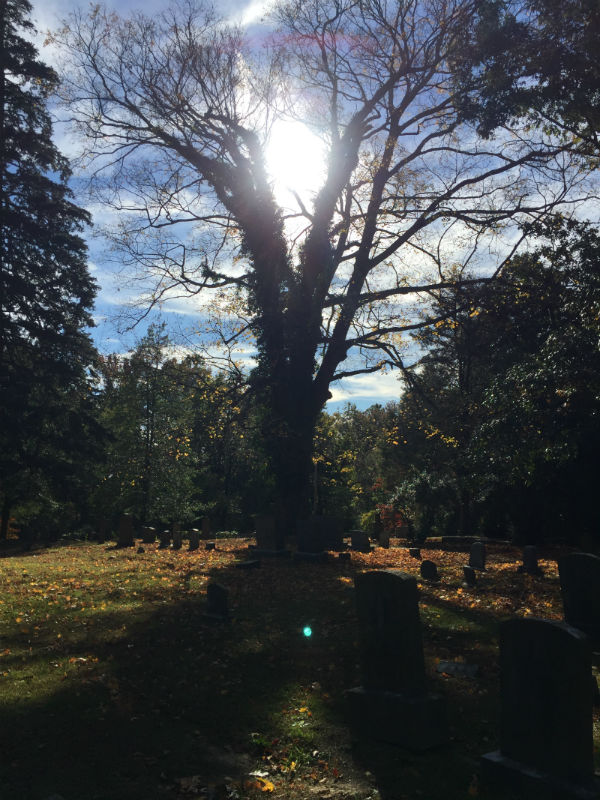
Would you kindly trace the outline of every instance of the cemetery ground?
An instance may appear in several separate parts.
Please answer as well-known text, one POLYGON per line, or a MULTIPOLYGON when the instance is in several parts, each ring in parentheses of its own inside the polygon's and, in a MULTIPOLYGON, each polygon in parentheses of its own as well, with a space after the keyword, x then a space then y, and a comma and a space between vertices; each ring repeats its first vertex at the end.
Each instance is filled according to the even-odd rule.
MULTIPOLYGON (((257 568, 240 568, 235 565, 251 556, 246 539, 219 539, 215 550, 161 550, 156 543, 117 550, 112 544, 73 543, 22 553, 7 548, 0 559, 0 721, 1 741, 0 796, 9 800, 43 800, 54 793, 67 800, 158 800, 162 798, 258 798, 365 800, 507 798, 478 783, 479 758, 498 745, 498 624, 511 616, 563 618, 556 562, 558 552, 540 551, 543 577, 517 573, 521 551, 506 545, 488 545, 487 566, 472 589, 461 586, 468 553, 421 547, 421 556, 437 563, 441 580, 431 584, 420 579, 419 562, 395 539, 390 549, 375 548, 370 554, 353 552, 350 559, 315 563, 263 558, 257 568), (447 696, 450 740, 443 746, 421 754, 362 739, 350 730, 345 691, 361 684, 357 615, 354 603, 354 575, 365 569, 400 569, 417 577, 429 686, 447 696), (228 589, 230 620, 223 623, 205 616, 207 584, 215 581, 228 589), (467 677, 444 662, 463 662, 478 668, 476 677, 467 677)), ((594 711, 595 740, 599 742, 598 717, 594 711)))

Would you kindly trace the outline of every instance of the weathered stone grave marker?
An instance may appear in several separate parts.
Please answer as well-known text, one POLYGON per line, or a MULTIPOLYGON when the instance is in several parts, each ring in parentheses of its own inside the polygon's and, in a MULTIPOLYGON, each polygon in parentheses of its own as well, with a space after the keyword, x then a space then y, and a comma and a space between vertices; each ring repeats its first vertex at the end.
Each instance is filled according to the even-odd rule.
POLYGON ((109 534, 109 523, 107 518, 103 516, 99 516, 96 522, 96 534, 98 542, 102 544, 106 542, 109 534))
POLYGON ((199 548, 200 533, 198 529, 191 529, 189 532, 189 550, 191 551, 198 550, 199 548))
POLYGON ((256 551, 262 555, 278 555, 285 553, 284 542, 284 538, 280 526, 277 521, 277 516, 273 514, 262 514, 255 517, 255 535, 257 544, 256 551))
POLYGON ((398 571, 387 570, 362 573, 355 578, 356 597, 360 629, 363 685, 348 692, 351 712, 356 728, 369 736, 416 750, 424 750, 442 743, 447 738, 445 698, 427 692, 416 578, 398 571))
POLYGON ((177 550, 181 549, 182 545, 182 534, 179 523, 174 522, 172 526, 172 545, 173 549, 177 550))
POLYGON ((388 531, 381 530, 378 535, 378 545, 385 549, 389 549, 390 545, 390 535, 388 531))
POLYGON ((171 538, 171 534, 170 530, 166 529, 159 534, 159 549, 166 549, 170 546, 171 538))
POLYGON ((561 557, 558 562, 561 592, 563 601, 565 622, 572 626, 586 632, 591 638, 594 649, 600 647, 600 557, 586 553, 574 553, 561 557))
POLYGON ((205 550, 208 551, 212 551, 216 550, 216 543, 214 542, 206 542, 205 545, 205 550))
POLYGON ((477 583, 477 575, 475 569, 472 567, 465 565, 463 568, 463 572, 464 578, 463 587, 468 588, 473 588, 477 583))
POLYGON ((420 567, 420 571, 421 577, 425 580, 435 582, 439 580, 439 576, 437 566, 433 561, 425 559, 421 563, 420 567))
POLYGON ((132 515, 122 514, 119 521, 117 547, 130 547, 134 546, 134 528, 132 515))
POLYGON ((369 537, 366 532, 359 530, 351 530, 350 533, 352 550, 364 553, 371 553, 371 547, 369 537))
POLYGON ((501 703, 500 749, 482 757, 483 779, 491 785, 515 789, 525 797, 578 798, 589 800, 600 797, 600 785, 594 778, 592 710, 589 681, 591 670, 591 652, 589 639, 580 631, 560 622, 537 619, 512 619, 502 624, 500 644, 501 703))
POLYGON ((421 555, 420 548, 415 547, 411 547, 410 549, 409 547, 409 555, 413 558, 421 560, 421 555))
POLYGON ((518 573, 523 573, 540 576, 544 574, 538 563, 538 553, 535 545, 528 545, 523 547, 523 551, 522 555, 523 559, 523 563, 518 568, 518 573))
POLYGON ((229 618, 228 597, 228 590, 220 584, 216 583, 209 583, 207 587, 207 603, 205 616, 218 621, 224 621, 229 618))
POLYGON ((141 532, 142 538, 142 542, 146 544, 153 543, 156 537, 156 532, 154 527, 147 526, 143 526, 141 532))
POLYGON ((472 542, 470 549, 469 566, 474 569, 482 571, 486 571, 486 548, 484 543, 480 541, 472 542))

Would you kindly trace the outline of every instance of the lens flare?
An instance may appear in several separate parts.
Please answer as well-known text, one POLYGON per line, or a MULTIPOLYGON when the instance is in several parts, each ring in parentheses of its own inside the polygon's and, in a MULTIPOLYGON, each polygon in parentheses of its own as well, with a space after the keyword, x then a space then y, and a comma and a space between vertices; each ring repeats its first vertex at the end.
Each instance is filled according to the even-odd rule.
POLYGON ((312 630, 310 626, 305 626, 303 629, 303 635, 308 638, 312 636, 312 630))

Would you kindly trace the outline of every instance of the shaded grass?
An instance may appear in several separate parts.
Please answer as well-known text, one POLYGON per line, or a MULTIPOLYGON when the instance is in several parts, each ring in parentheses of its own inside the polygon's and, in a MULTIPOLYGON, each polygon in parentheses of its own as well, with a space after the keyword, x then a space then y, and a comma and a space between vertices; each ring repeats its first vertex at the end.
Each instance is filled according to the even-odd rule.
POLYGON ((94 544, 78 544, 2 559, 0 670, 2 753, 0 784, 9 800, 41 800, 55 791, 68 800, 114 800, 203 796, 244 797, 264 796, 271 784, 274 796, 294 798, 313 796, 348 798, 466 798, 473 795, 479 756, 496 747, 498 679, 496 633, 499 620, 512 613, 561 616, 555 567, 548 561, 544 580, 515 574, 515 551, 498 551, 490 560, 490 571, 475 590, 461 589, 463 554, 424 552, 441 564, 442 580, 439 585, 421 584, 421 604, 427 665, 432 687, 447 694, 452 740, 445 746, 423 756, 355 739, 348 728, 344 691, 360 683, 358 634, 353 595, 353 574, 367 568, 398 568, 417 574, 418 565, 403 549, 378 550, 372 555, 353 554, 352 563, 313 564, 263 561, 259 570, 239 570, 234 563, 247 554, 245 542, 234 540, 219 543, 217 552, 162 551, 149 544, 143 554, 94 544), (229 589, 232 621, 223 625, 205 619, 206 584, 215 579, 229 589), (438 660, 458 658, 480 665, 480 677, 475 681, 438 674, 438 660), (301 633, 308 624, 314 633, 309 639, 301 633))

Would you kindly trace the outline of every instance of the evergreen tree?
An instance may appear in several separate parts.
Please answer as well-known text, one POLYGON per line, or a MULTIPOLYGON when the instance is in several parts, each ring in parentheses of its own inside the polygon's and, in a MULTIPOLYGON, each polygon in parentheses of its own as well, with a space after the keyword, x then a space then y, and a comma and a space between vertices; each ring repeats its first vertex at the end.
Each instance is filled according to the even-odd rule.
POLYGON ((58 80, 54 71, 39 60, 36 48, 21 34, 32 31, 29 0, 0 0, 0 494, 2 498, 2 525, 0 537, 5 537, 9 510, 26 493, 37 491, 52 475, 65 485, 76 451, 83 448, 83 432, 92 423, 82 417, 89 395, 85 372, 93 357, 93 348, 84 327, 92 324, 90 314, 96 287, 86 266, 86 247, 80 233, 89 220, 88 214, 73 203, 68 181, 70 174, 69 164, 52 141, 52 124, 46 103, 58 80))

